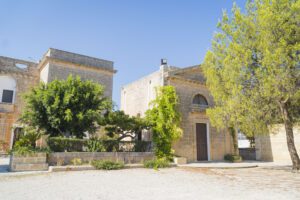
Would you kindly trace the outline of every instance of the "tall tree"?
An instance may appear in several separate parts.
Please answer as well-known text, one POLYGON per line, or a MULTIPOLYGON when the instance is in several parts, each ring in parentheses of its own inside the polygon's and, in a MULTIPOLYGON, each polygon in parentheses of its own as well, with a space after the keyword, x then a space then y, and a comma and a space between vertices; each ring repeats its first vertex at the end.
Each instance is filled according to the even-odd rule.
POLYGON ((33 88, 29 94, 25 95, 26 105, 25 110, 21 118, 23 122, 33 127, 43 130, 51 136, 64 136, 69 135, 75 137, 81 138, 84 136, 84 132, 94 133, 97 127, 97 122, 103 115, 104 111, 110 108, 111 103, 104 96, 104 87, 98 84, 90 81, 81 81, 80 77, 74 78, 70 75, 67 80, 55 80, 47 84, 42 83, 37 87, 33 88))
POLYGON ((242 13, 238 7, 234 4, 231 17, 224 11, 222 19, 218 25, 219 31, 214 37, 211 50, 207 52, 203 66, 205 74, 207 78, 207 83, 215 100, 216 104, 215 108, 209 109, 208 113, 212 119, 213 124, 219 127, 223 127, 228 124, 234 124, 236 128, 241 130, 247 134, 261 133, 267 131, 267 126, 276 123, 284 123, 288 148, 293 165, 293 169, 300 169, 300 164, 299 157, 295 148, 293 130, 294 125, 300 121, 300 92, 299 88, 300 84, 300 76, 299 69, 300 57, 299 53, 300 45, 300 0, 253 0, 246 3, 246 12, 242 13))
POLYGON ((180 126, 180 121, 181 119, 179 111, 177 110, 178 102, 178 97, 175 90, 174 86, 164 86, 156 88, 156 99, 149 104, 153 107, 146 112, 146 117, 152 129, 152 136, 155 147, 154 148, 157 157, 162 158, 164 157, 170 159, 173 157, 172 143, 176 140, 180 138, 182 131, 179 126, 180 126))

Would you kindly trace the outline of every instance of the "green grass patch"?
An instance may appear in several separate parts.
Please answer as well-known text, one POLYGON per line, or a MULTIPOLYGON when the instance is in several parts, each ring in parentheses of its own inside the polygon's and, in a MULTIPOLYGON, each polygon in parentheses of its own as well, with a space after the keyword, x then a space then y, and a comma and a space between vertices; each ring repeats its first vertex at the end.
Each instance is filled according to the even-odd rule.
POLYGON ((92 166, 94 166, 96 169, 111 170, 123 169, 124 167, 124 163, 120 162, 111 161, 107 160, 95 160, 91 162, 92 166))

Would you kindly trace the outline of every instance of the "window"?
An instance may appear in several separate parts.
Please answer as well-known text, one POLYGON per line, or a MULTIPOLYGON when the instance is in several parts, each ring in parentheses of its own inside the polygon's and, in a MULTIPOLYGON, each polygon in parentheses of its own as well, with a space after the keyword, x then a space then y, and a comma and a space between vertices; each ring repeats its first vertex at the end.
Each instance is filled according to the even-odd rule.
POLYGON ((13 91, 11 90, 3 90, 2 98, 2 102, 5 103, 13 103, 13 91))
POLYGON ((205 97, 199 94, 198 94, 194 96, 193 100, 193 104, 203 106, 208 106, 208 103, 205 97))

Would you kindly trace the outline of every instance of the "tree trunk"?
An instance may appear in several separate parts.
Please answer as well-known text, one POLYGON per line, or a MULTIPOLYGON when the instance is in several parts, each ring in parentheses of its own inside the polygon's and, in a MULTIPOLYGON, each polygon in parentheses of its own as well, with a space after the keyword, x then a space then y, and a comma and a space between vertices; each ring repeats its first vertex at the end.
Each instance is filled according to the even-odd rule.
POLYGON ((232 137, 233 145, 234 152, 232 153, 235 155, 239 155, 238 142, 238 129, 236 128, 230 127, 229 130, 232 137))
POLYGON ((299 158, 295 145, 294 140, 293 127, 293 123, 289 112, 287 108, 287 104, 285 101, 284 103, 280 103, 280 107, 282 116, 284 122, 286 134, 287 144, 289 152, 292 162, 293 166, 293 170, 300 170, 300 162, 299 158))

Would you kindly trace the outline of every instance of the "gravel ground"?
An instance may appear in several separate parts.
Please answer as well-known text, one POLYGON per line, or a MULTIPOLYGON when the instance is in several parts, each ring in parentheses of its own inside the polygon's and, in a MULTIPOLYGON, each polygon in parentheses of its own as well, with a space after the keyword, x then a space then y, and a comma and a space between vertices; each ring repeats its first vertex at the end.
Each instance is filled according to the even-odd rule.
POLYGON ((15 200, 22 199, 53 199, 57 200, 62 199, 66 200, 89 199, 114 200, 133 200, 137 199, 148 200, 180 200, 187 199, 191 200, 208 199, 283 199, 287 200, 300 199, 300 173, 293 173, 284 170, 255 168, 247 169, 208 169, 186 168, 171 168, 157 171, 148 169, 127 169, 115 171, 96 171, 64 172, 10 176, 0 176, 0 199, 7 200, 11 199, 15 200))

